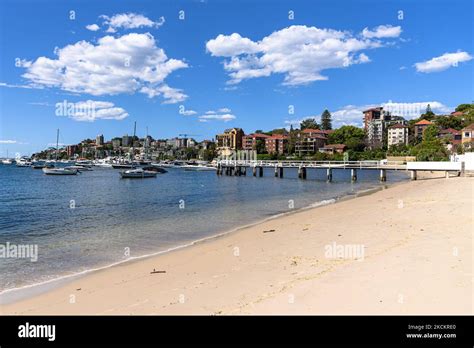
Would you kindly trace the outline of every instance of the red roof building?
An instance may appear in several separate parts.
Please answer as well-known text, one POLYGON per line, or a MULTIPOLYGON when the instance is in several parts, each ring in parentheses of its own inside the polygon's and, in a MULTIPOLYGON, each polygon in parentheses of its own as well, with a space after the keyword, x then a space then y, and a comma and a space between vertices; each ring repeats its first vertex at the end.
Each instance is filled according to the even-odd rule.
POLYGON ((424 119, 416 123, 415 124, 414 133, 415 131, 415 137, 420 138, 422 137, 424 130, 430 125, 431 125, 435 124, 427 120, 424 119))
POLYGON ((280 134, 275 134, 265 139, 265 146, 267 153, 272 154, 276 153, 279 154, 283 154, 286 152, 287 148, 288 140, 288 136, 280 134))
POLYGON ((265 134, 259 133, 254 133, 252 134, 246 135, 242 137, 242 148, 245 150, 256 150, 257 142, 257 140, 261 140, 265 141, 265 139, 270 137, 271 136, 265 134))

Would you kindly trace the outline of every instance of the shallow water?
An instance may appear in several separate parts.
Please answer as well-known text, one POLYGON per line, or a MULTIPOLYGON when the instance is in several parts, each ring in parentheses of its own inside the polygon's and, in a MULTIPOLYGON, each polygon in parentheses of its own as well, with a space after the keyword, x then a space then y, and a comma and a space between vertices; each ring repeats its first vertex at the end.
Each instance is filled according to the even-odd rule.
MULTIPOLYGON (((270 216, 295 210, 320 202, 341 197, 381 185, 378 180, 378 171, 358 171, 358 182, 350 183, 350 170, 334 170, 332 183, 325 182, 325 170, 309 170, 307 180, 298 180, 296 169, 285 170, 285 178, 274 178, 273 169, 265 170, 264 177, 252 177, 249 170, 246 177, 217 176, 214 172, 195 172, 172 168, 166 173, 150 179, 120 179, 118 170, 100 168, 74 176, 46 176, 39 170, 0 165, 0 243, 38 245, 38 259, 35 263, 26 258, 0 258, 0 291, 32 284, 126 260, 129 256, 136 257, 164 250, 261 220, 270 216)), ((388 171, 388 184, 408 179, 405 173, 388 171)))

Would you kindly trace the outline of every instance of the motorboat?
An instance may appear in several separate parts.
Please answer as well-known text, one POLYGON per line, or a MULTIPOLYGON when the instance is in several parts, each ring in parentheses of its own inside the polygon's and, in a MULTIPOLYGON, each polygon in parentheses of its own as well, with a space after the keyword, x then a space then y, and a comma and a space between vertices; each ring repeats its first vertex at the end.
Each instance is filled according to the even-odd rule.
POLYGON ((147 171, 152 171, 158 173, 158 174, 162 174, 167 173, 167 170, 164 169, 160 167, 151 165, 150 166, 146 166, 140 167, 144 170, 147 171))
POLYGON ((74 166, 68 166, 64 169, 75 170, 79 172, 86 171, 92 171, 92 169, 86 166, 76 165, 72 165, 74 166))
POLYGON ((93 161, 92 164, 92 165, 96 167, 107 168, 112 168, 112 164, 110 159, 109 157, 105 159, 98 159, 93 161))
POLYGON ((40 162, 35 162, 37 163, 33 163, 32 168, 35 169, 52 168, 55 166, 50 163, 40 162))
POLYGON ((122 178, 149 178, 156 177, 157 173, 158 172, 153 171, 145 170, 142 168, 136 168, 138 169, 133 169, 127 170, 120 172, 121 179, 122 178))
POLYGON ((112 166, 115 169, 133 169, 134 167, 135 166, 131 163, 127 163, 125 162, 123 163, 113 163, 112 166))
POLYGON ((78 171, 78 170, 66 168, 43 168, 42 170, 44 174, 49 175, 77 175, 78 171))
POLYGON ((31 167, 33 163, 28 159, 22 157, 16 161, 16 166, 19 167, 31 167))
POLYGON ((92 161, 85 159, 79 159, 75 161, 75 165, 90 166, 92 165, 92 161))

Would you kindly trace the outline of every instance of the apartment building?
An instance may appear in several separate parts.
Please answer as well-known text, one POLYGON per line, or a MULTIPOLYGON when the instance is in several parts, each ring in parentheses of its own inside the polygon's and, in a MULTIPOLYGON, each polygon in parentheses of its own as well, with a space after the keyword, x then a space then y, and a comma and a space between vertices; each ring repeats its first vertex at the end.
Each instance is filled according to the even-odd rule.
POLYGON ((403 124, 396 124, 389 126, 388 131, 387 144, 390 149, 391 146, 403 144, 404 145, 408 145, 408 140, 409 130, 407 126, 403 124))

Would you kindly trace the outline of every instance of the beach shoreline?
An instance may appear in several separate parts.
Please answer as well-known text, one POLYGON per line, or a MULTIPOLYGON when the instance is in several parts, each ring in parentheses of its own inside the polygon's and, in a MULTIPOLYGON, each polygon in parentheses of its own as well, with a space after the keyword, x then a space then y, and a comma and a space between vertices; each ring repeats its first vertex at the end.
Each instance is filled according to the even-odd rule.
POLYGON ((345 194, 334 198, 315 202, 309 205, 300 208, 278 213, 261 219, 204 237, 194 240, 186 241, 182 244, 178 244, 169 248, 151 253, 132 257, 101 266, 69 274, 62 275, 51 279, 0 291, 0 306, 28 299, 66 285, 76 280, 94 273, 106 270, 110 268, 141 261, 142 260, 159 256, 167 253, 171 253, 184 248, 188 248, 202 243, 211 242, 214 240, 269 221, 308 210, 314 209, 367 195, 401 184, 406 183, 406 181, 398 181, 354 192, 345 194))
MULTIPOLYGON (((357 283, 357 277, 339 278, 344 274, 349 275, 356 270, 364 277, 372 278, 365 267, 379 273, 379 258, 387 258, 387 263, 396 263, 392 250, 415 247, 409 242, 428 243, 423 227, 411 232, 404 231, 398 236, 391 233, 386 241, 375 233, 380 227, 369 223, 366 229, 359 228, 355 222, 372 214, 360 209, 360 204, 369 209, 379 205, 392 225, 396 223, 397 214, 388 214, 386 204, 379 201, 395 195, 399 196, 398 202, 390 202, 395 213, 401 213, 400 201, 405 202, 404 214, 411 213, 407 209, 414 198, 409 194, 418 191, 421 197, 434 194, 436 199, 430 199, 430 209, 442 209, 446 202, 456 205, 456 201, 450 203, 449 191, 453 188, 468 199, 472 196, 473 179, 468 178, 452 178, 400 183, 375 189, 374 193, 356 195, 350 199, 340 199, 334 204, 305 208, 279 216, 273 216, 262 221, 192 242, 175 250, 126 262, 89 273, 39 295, 0 306, 2 314, 267 314, 363 314, 379 313, 394 314, 427 314, 431 313, 472 314, 472 282, 466 283, 466 277, 472 279, 472 235, 466 234, 472 226, 472 215, 466 214, 472 207, 472 202, 466 201, 460 218, 467 220, 460 226, 459 215, 453 214, 447 217, 461 233, 450 237, 456 242, 460 260, 455 263, 455 269, 461 267, 461 273, 443 274, 442 280, 455 278, 456 303, 449 310, 444 303, 430 307, 419 304, 405 305, 412 291, 407 289, 396 294, 390 307, 368 300, 361 304, 353 306, 345 302, 341 305, 334 294, 341 293, 350 284, 357 283), (331 242, 348 245, 355 242, 365 246, 367 253, 362 260, 324 258, 324 250, 331 242), (317 296, 332 300, 323 306, 317 296), (154 269, 165 273, 151 273, 154 269), (328 289, 333 290, 333 295, 327 293, 328 289), (357 217, 357 213, 369 215, 357 217)), ((451 294, 444 284, 445 295, 438 293, 432 296, 437 299, 451 294)), ((430 215, 413 224, 428 225, 430 215)), ((366 287, 358 285, 355 293, 362 295, 366 287)), ((437 231, 437 237, 442 240, 443 232, 437 231)), ((399 269, 412 267, 401 263, 399 269)), ((432 228, 440 224, 436 220, 432 228)), ((437 287, 436 292, 444 288, 437 287)))

